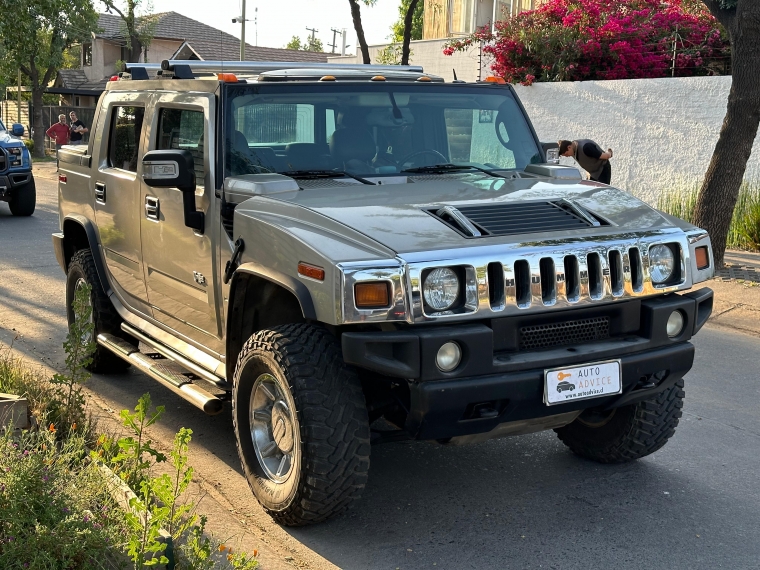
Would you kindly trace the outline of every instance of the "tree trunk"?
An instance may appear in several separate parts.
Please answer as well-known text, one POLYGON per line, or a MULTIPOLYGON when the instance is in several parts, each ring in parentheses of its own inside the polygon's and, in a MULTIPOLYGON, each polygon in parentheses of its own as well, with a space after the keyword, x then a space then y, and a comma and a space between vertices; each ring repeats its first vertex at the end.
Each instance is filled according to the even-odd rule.
POLYGON ((728 29, 732 46, 732 84, 728 100, 727 111, 714 152, 698 197, 694 219, 694 223, 710 232, 717 267, 722 267, 729 229, 747 164, 760 123, 760 65, 760 3, 753 0, 740 0, 732 24, 728 29))
POLYGON ((368 48, 364 34, 361 20, 360 7, 357 0, 349 0, 354 27, 357 35, 357 40, 360 46, 363 62, 365 64, 371 64, 371 61, 368 48))
POLYGON ((409 65, 410 51, 410 45, 414 13, 416 9, 419 0, 411 0, 407 11, 405 15, 404 22, 403 40, 402 49, 401 65, 409 65))
POLYGON ((130 35, 130 52, 128 60, 129 63, 138 63, 142 52, 142 45, 137 36, 136 33, 130 35))
POLYGON ((32 111, 33 139, 34 145, 33 156, 36 158, 45 158, 45 132, 48 126, 43 125, 43 93, 46 86, 34 84, 32 88, 32 111))

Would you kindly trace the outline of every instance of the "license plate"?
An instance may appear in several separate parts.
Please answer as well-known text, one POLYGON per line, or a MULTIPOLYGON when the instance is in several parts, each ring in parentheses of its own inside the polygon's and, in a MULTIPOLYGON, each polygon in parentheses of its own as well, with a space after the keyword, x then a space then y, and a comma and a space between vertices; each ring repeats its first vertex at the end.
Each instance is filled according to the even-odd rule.
POLYGON ((545 383, 544 400, 546 405, 554 405, 578 400, 594 398, 622 393, 621 368, 620 359, 545 370, 545 383))

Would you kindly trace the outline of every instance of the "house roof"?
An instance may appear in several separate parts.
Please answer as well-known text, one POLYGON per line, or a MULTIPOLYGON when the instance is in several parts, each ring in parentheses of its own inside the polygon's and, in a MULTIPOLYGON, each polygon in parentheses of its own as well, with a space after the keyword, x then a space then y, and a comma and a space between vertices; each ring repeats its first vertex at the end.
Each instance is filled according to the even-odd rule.
POLYGON ((103 91, 109 78, 104 78, 98 81, 89 81, 82 69, 61 69, 58 72, 53 88, 47 91, 51 93, 62 93, 91 94, 83 92, 97 92, 98 94, 103 91))
MULTIPOLYGON (((240 40, 232 35, 176 12, 166 12, 152 15, 158 19, 153 38, 164 39, 173 39, 186 42, 201 59, 208 61, 239 61, 240 40)), ((246 42, 246 59, 253 61, 284 61, 327 62, 327 54, 323 53, 284 49, 253 46, 246 42)), ((124 40, 124 32, 121 17, 113 14, 100 14, 98 24, 102 31, 96 35, 105 39, 124 40)))

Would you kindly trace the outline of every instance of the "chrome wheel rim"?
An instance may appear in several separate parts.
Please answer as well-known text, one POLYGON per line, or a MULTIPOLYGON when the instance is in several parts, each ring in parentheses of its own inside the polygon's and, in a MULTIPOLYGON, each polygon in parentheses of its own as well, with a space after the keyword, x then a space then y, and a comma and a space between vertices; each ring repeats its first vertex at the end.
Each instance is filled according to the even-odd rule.
MULTIPOLYGON (((95 331, 94 312, 91 296, 88 295, 86 303, 90 310, 89 318, 87 320, 88 323, 92 325, 92 332, 82 336, 82 342, 86 344, 94 341, 93 336, 95 331)), ((88 284, 84 277, 77 278, 74 288, 74 298, 78 291, 88 284)), ((72 299, 72 304, 73 306, 74 299, 72 299)), ((74 318, 76 318, 75 314, 74 318)))
POLYGON ((250 396, 249 413, 250 432, 256 456, 265 476, 275 483, 283 483, 288 479, 293 469, 295 457, 299 450, 300 442, 297 436, 296 423, 292 406, 276 380, 270 373, 264 373, 256 379, 250 396))

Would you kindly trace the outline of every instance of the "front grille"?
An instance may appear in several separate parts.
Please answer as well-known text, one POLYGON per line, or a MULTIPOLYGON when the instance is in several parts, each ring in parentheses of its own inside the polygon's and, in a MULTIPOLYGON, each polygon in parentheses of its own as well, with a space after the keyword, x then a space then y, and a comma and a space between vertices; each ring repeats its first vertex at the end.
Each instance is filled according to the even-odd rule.
POLYGON ((609 317, 603 316, 542 325, 526 326, 520 328, 520 350, 536 350, 560 346, 573 345, 606 339, 610 337, 609 317))
POLYGON ((583 229, 593 227, 591 223, 577 215, 557 202, 543 201, 539 202, 525 202, 480 206, 465 206, 457 209, 471 221, 484 230, 487 235, 496 236, 503 236, 537 232, 556 232, 583 229))
POLYGON ((1 147, 0 150, 0 172, 5 171, 7 167, 7 160, 5 152, 1 147))

